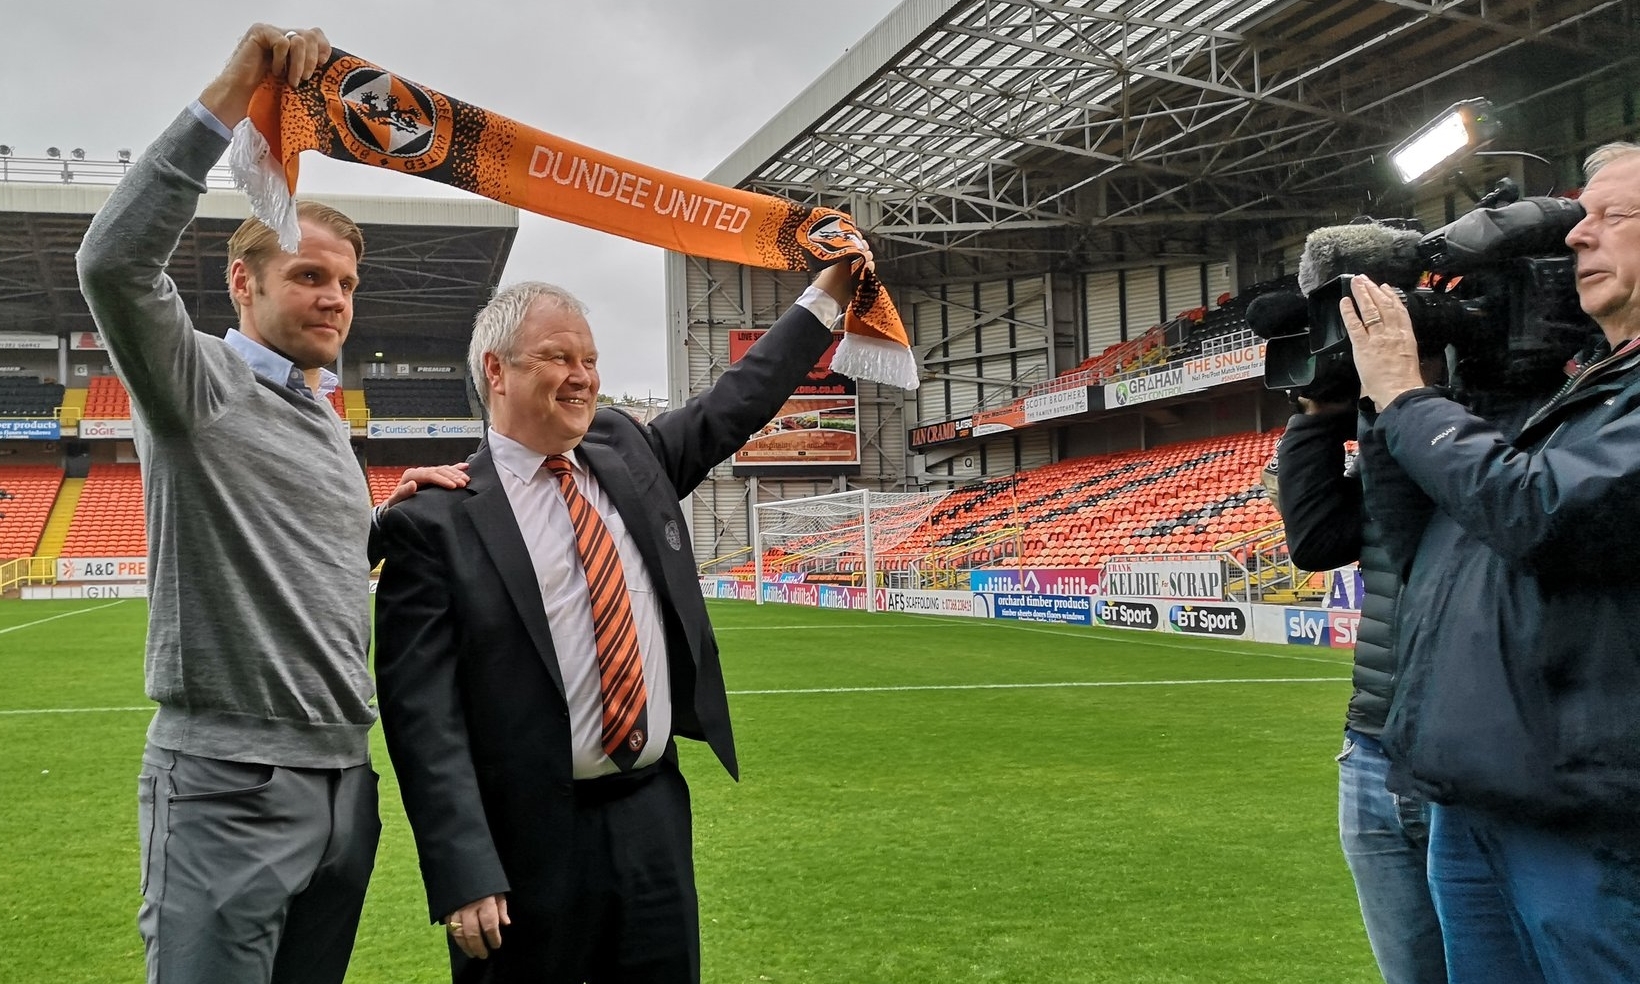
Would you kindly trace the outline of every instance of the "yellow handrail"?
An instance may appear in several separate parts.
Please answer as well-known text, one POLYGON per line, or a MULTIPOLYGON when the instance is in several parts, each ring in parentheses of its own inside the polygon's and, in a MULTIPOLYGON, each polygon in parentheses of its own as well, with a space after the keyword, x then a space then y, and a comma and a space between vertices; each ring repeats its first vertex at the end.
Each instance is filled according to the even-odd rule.
POLYGON ((45 584, 56 584, 56 557, 35 556, 14 559, 0 563, 0 594, 23 585, 45 584))

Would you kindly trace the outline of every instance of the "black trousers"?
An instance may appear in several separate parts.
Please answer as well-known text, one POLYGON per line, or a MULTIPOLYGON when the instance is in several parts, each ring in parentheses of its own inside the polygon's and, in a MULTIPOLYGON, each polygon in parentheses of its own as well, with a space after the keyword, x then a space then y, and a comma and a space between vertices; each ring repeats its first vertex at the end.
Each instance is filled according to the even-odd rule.
POLYGON ((689 790, 671 755, 635 776, 620 775, 576 784, 575 829, 564 845, 574 853, 574 881, 569 896, 550 911, 532 911, 516 891, 508 900, 511 925, 502 929, 502 945, 483 960, 468 959, 451 945, 453 979, 463 984, 700 984, 698 904, 693 871, 689 790))

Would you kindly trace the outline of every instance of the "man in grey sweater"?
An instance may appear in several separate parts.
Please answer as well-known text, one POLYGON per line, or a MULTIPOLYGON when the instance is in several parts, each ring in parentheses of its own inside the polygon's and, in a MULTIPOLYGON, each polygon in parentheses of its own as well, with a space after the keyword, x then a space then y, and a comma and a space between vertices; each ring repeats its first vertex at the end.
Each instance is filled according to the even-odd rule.
MULTIPOLYGON (((345 974, 380 831, 367 736, 375 717, 367 665, 372 518, 367 485, 350 446, 348 430, 321 396, 336 378, 321 367, 334 362, 350 327, 363 236, 345 214, 309 202, 300 208, 301 246, 295 254, 281 253, 270 230, 251 219, 230 241, 228 279, 240 326, 223 340, 194 330, 183 300, 164 270, 253 91, 267 75, 300 82, 330 55, 323 33, 254 25, 238 43, 222 73, 143 155, 93 220, 78 257, 82 290, 132 399, 149 534, 150 614, 145 663, 146 693, 160 705, 150 727, 138 786, 143 897, 139 919, 151 982, 341 982, 345 974)), ((393 501, 414 491, 416 481, 458 487, 466 478, 454 467, 408 471, 393 501)))

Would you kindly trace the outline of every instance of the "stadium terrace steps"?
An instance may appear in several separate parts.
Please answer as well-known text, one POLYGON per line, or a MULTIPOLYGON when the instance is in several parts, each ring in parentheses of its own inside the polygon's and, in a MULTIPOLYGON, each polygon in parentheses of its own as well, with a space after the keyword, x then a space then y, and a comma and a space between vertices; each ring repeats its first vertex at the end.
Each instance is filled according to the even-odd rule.
POLYGON ((35 555, 45 557, 55 557, 59 556, 83 492, 86 478, 64 478, 45 524, 35 555))
POLYGON ((147 551, 141 473, 137 464, 96 464, 91 467, 59 557, 126 557, 145 556, 147 551))
POLYGON ((76 423, 84 417, 84 411, 88 395, 88 390, 81 388, 72 388, 65 391, 62 404, 62 419, 64 423, 76 423))
POLYGON ((33 556, 63 480, 63 468, 44 465, 0 466, 0 560, 33 556))

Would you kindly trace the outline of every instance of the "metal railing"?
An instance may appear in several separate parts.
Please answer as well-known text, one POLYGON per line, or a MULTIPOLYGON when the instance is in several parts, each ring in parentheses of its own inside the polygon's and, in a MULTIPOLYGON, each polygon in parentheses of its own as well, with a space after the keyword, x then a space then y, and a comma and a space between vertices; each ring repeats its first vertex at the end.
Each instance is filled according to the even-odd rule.
MULTIPOLYGON (((83 151, 71 150, 58 156, 34 157, 10 154, 0 155, 0 181, 26 183, 47 183, 109 185, 118 184, 132 164, 130 160, 99 160, 85 157, 83 151)), ((207 177, 207 187, 230 189, 235 185, 230 170, 224 164, 212 168, 207 177)))
POLYGON ((14 559, 0 563, 0 595, 25 585, 51 585, 56 583, 56 557, 45 557, 35 556, 14 559))

